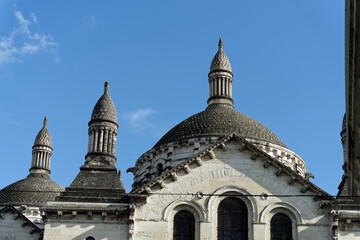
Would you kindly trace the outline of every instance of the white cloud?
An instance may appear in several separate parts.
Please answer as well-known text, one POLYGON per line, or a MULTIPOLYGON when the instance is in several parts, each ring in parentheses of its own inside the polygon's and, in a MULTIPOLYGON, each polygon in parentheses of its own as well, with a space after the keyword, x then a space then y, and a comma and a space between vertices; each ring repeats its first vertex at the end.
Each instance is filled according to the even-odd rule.
POLYGON ((24 43, 24 45, 21 49, 21 53, 27 54, 31 54, 37 52, 39 48, 39 46, 28 43, 24 43))
POLYGON ((30 17, 31 16, 34 23, 37 23, 37 18, 35 14, 34 13, 30 13, 30 17))
POLYGON ((22 62, 22 57, 32 55, 39 52, 47 52, 51 54, 58 60, 57 54, 58 52, 58 45, 51 36, 43 33, 32 30, 32 26, 36 25, 38 22, 36 15, 32 12, 29 17, 25 18, 21 11, 16 9, 14 13, 15 18, 17 23, 15 28, 6 36, 0 36, 0 65, 10 63, 18 62, 22 62))
POLYGON ((130 112, 123 114, 123 116, 132 126, 136 130, 141 130, 149 128, 154 128, 153 124, 149 121, 148 117, 158 112, 150 108, 146 108, 144 109, 139 109, 133 112, 130 112))
POLYGON ((84 22, 86 26, 91 27, 95 27, 97 24, 96 20, 94 16, 87 16, 85 17, 84 18, 84 22))
POLYGON ((19 26, 18 30, 22 31, 20 32, 28 35, 30 35, 29 24, 30 26, 31 22, 25 19, 20 11, 16 10, 14 14, 18 23, 19 26))

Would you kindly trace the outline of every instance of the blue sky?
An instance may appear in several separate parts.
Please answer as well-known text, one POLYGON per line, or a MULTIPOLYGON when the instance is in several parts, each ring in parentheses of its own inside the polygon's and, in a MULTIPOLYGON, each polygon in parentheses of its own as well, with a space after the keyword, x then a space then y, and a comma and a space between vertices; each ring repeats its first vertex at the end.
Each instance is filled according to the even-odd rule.
POLYGON ((110 81, 110 94, 117 108, 119 127, 117 147, 117 166, 122 172, 122 178, 127 190, 131 191, 132 173, 126 173, 126 169, 133 166, 140 155, 151 148, 171 128, 186 118, 205 109, 208 96, 208 74, 211 61, 216 52, 219 38, 223 38, 225 51, 230 60, 234 74, 233 95, 236 109, 254 118, 269 128, 292 150, 298 153, 307 163, 308 171, 315 175, 314 183, 331 194, 337 194, 337 187, 341 180, 343 158, 340 138, 341 122, 345 110, 344 81, 344 1, 334 0, 314 0, 292 1, 284 0, 228 1, 5 1, 0 1, 0 143, 1 159, 0 189, 27 176, 30 167, 32 146, 36 135, 41 128, 44 116, 48 116, 48 128, 52 136, 54 149, 51 166, 53 180, 65 187, 69 186, 83 164, 87 148, 87 126, 93 107, 103 91, 103 82, 110 81))

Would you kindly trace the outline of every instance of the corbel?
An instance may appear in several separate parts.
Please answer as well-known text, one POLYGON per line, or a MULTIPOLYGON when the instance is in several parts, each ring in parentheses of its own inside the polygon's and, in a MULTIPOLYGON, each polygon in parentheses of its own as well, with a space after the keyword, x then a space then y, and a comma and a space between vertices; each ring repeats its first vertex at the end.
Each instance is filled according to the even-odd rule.
POLYGON ((190 173, 191 170, 190 169, 188 165, 184 165, 183 168, 186 172, 186 173, 190 173))
POLYGON ((225 143, 221 143, 220 145, 223 151, 227 151, 227 147, 226 147, 225 143))
POLYGON ((276 172, 277 177, 278 176, 282 176, 281 175, 284 171, 284 170, 281 166, 276 172))
POLYGON ((289 181, 288 182, 289 185, 291 185, 295 182, 296 178, 296 176, 292 175, 289 181))
POLYGON ((203 162, 200 157, 196 157, 196 160, 195 158, 196 163, 200 166, 204 163, 203 162))
POLYGON ((242 143, 239 149, 240 152, 243 152, 246 148, 246 144, 244 143, 242 143))
POLYGON ((216 157, 214 152, 212 151, 214 150, 209 150, 209 152, 208 152, 211 159, 215 159, 216 157))
POLYGON ((158 183, 161 188, 165 188, 165 184, 163 180, 159 180, 158 183))
POLYGON ((256 160, 256 159, 258 156, 259 155, 258 152, 253 152, 253 155, 252 153, 251 158, 252 160, 256 160))
POLYGON ((309 186, 306 184, 305 183, 301 190, 302 193, 306 193, 307 189, 308 191, 309 186))
POLYGON ((175 182, 178 178, 177 174, 175 172, 171 172, 171 177, 172 177, 175 182))
POLYGON ((88 211, 87 214, 88 219, 91 220, 92 219, 92 215, 93 215, 91 211, 88 211))
POLYGON ((270 166, 271 162, 271 160, 267 160, 264 164, 264 168, 268 168, 270 166))

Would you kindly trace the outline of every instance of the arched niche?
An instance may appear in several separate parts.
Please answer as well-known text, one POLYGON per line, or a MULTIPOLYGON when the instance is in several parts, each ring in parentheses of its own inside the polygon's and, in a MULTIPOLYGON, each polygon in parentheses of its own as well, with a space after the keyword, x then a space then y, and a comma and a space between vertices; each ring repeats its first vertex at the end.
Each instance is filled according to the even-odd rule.
POLYGON ((206 220, 212 224, 212 233, 213 239, 217 239, 218 215, 218 211, 220 203, 225 199, 230 197, 237 198, 242 201, 245 205, 247 209, 248 217, 247 215, 248 223, 248 238, 252 240, 254 236, 253 229, 253 224, 258 218, 258 210, 256 200, 251 196, 250 192, 244 189, 233 186, 226 186, 221 188, 220 188, 213 192, 207 201, 207 211, 208 215, 206 220))
POLYGON ((288 203, 281 202, 275 203, 266 206, 260 215, 260 222, 261 222, 265 224, 265 238, 266 240, 270 240, 271 238, 271 221, 276 214, 283 214, 289 217, 290 221, 291 221, 292 231, 292 238, 293 240, 297 240, 298 238, 298 225, 303 223, 302 222, 302 218, 300 213, 295 207, 288 203))
POLYGON ((195 240, 200 240, 201 229, 200 228, 200 222, 206 221, 205 220, 205 214, 203 210, 199 205, 194 202, 190 201, 175 201, 167 206, 165 210, 164 208, 162 219, 162 220, 168 222, 168 233, 169 239, 173 239, 174 231, 174 219, 177 213, 178 213, 182 211, 186 211, 192 214, 195 220, 195 240))

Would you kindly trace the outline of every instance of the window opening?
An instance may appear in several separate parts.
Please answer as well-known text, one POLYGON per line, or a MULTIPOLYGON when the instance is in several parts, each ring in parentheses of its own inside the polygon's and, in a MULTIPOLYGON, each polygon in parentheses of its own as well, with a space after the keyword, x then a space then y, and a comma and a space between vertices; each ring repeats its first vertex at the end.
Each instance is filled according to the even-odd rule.
POLYGON ((241 200, 234 197, 230 197, 223 200, 220 204, 218 208, 218 240, 248 240, 248 212, 245 203, 241 200))
POLYGON ((175 216, 174 217, 174 225, 173 236, 173 240, 195 240, 195 219, 192 213, 186 210, 182 210, 178 212, 177 212, 175 216))
POLYGON ((160 162, 158 165, 157 163, 156 172, 156 176, 160 176, 162 174, 163 170, 163 166, 160 162))
POLYGON ((292 224, 291 220, 288 215, 287 215, 283 213, 277 213, 272 217, 271 222, 271 240, 292 240, 292 224))

